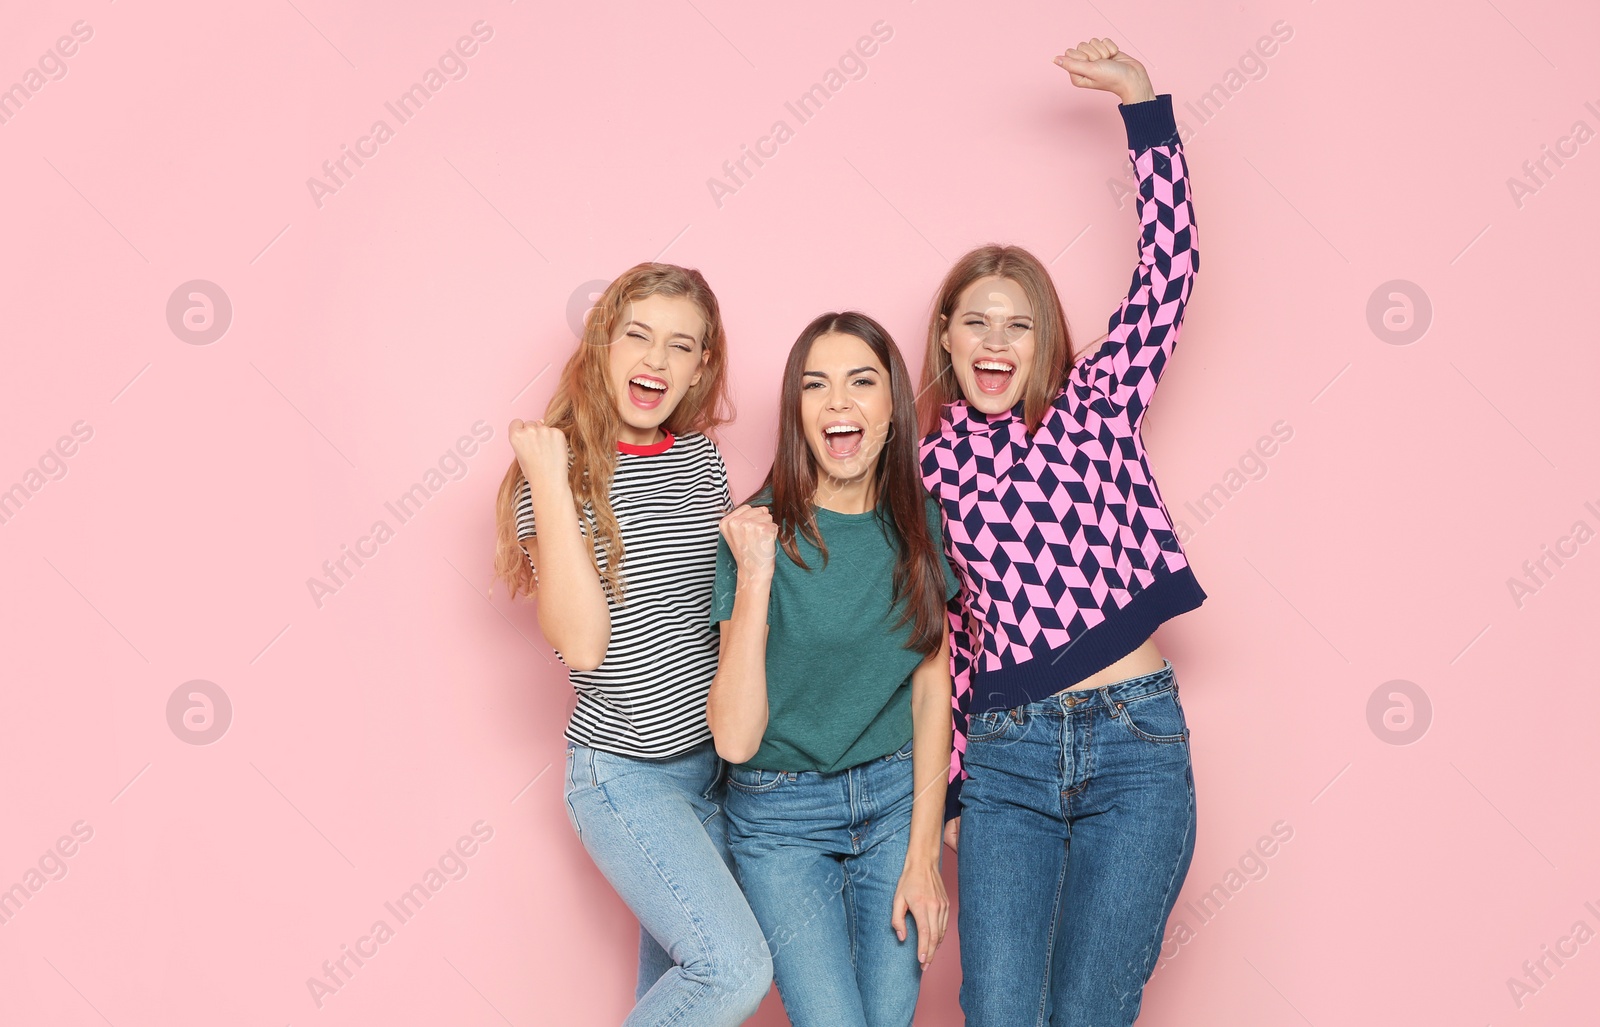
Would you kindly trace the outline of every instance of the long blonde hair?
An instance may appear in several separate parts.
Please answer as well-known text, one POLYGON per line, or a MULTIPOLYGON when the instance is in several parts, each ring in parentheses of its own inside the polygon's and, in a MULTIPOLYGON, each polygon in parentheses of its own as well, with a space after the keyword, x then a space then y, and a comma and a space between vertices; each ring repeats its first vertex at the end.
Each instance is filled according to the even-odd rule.
POLYGON ((1024 390, 1024 418, 1030 433, 1037 429, 1061 385, 1072 360, 1070 333, 1058 294, 1047 268, 1033 255, 1021 247, 990 244, 969 251, 952 266, 940 286, 931 311, 919 398, 920 430, 924 436, 938 429, 941 406, 963 398, 948 352, 941 345, 941 335, 950 327, 955 305, 964 291, 976 280, 991 276, 1011 279, 1020 285, 1033 308, 1034 358, 1024 390))
MULTIPOLYGON (((605 557, 604 565, 591 549, 591 559, 608 594, 620 604, 624 592, 622 574, 624 547, 610 499, 620 428, 617 400, 608 375, 610 342, 630 303, 652 295, 686 297, 697 306, 707 326, 701 344, 709 354, 698 382, 689 388, 662 426, 675 436, 708 431, 732 419, 733 411, 726 383, 727 341, 717 299, 699 271, 665 263, 645 262, 630 268, 610 284, 587 315, 582 339, 562 370, 559 384, 544 413, 545 423, 564 431, 572 458, 568 476, 578 516, 605 557)), ((516 537, 516 496, 524 475, 514 455, 497 492, 495 572, 513 596, 536 596, 536 584, 528 560, 516 537)))

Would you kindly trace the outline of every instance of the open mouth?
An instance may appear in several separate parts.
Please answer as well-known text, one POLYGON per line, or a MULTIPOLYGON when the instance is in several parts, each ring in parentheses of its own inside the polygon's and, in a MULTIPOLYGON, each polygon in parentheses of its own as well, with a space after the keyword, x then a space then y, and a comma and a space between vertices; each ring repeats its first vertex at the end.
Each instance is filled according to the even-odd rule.
POLYGON ((1009 387, 1015 373, 1015 366, 1007 362, 988 358, 983 358, 974 362, 973 367, 975 382, 979 390, 985 394, 996 395, 1004 393, 1009 387))
POLYGON ((823 426, 825 444, 830 455, 837 459, 847 459, 859 452, 864 438, 864 432, 861 426, 852 422, 840 421, 823 426))
POLYGON ((628 388, 630 401, 636 406, 643 409, 653 409, 660 404, 666 393, 668 386, 664 380, 650 375, 637 375, 629 379, 628 388))

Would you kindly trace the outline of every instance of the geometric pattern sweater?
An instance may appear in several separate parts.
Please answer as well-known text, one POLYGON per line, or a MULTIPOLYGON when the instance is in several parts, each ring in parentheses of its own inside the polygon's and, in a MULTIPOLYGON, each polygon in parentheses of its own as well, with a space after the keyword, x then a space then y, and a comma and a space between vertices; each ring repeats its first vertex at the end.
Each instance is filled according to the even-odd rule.
POLYGON ((1149 467, 1140 431, 1145 410, 1173 351, 1198 264, 1195 225, 1186 163, 1168 93, 1152 100, 1121 107, 1138 184, 1139 260, 1127 295, 1110 318, 1107 339, 1091 354, 1074 364, 1036 432, 1028 434, 1021 401, 1011 410, 987 416, 961 399, 943 406, 939 428, 920 442, 923 482, 942 507, 947 556, 963 584, 949 606, 955 740, 945 817, 959 816, 967 714, 1015 707, 1042 699, 1102 669, 1138 647, 1163 621, 1199 606, 1206 597, 1187 561, 1149 467))

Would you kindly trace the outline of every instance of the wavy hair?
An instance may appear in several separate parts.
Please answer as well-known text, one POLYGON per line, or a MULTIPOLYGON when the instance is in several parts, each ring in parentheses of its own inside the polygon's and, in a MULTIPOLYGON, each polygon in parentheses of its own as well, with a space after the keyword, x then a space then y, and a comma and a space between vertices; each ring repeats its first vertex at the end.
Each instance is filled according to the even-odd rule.
MULTIPOLYGON (((544 422, 563 431, 572 457, 568 477, 578 514, 604 561, 593 551, 590 556, 609 596, 620 604, 625 593, 623 569, 624 547, 610 499, 621 421, 608 370, 611 341, 630 303, 654 295, 685 297, 695 304, 707 325, 701 344, 709 354, 698 382, 687 391, 662 425, 676 436, 710 431, 732 419, 733 410, 726 383, 727 342, 717 298, 699 271, 665 263, 645 262, 628 269, 608 286, 586 317, 583 335, 562 371, 558 386, 545 411, 544 422)), ((516 537, 515 496, 525 476, 514 456, 499 487, 495 509, 497 541, 494 562, 495 576, 505 580, 511 596, 536 596, 536 584, 530 564, 516 537)))

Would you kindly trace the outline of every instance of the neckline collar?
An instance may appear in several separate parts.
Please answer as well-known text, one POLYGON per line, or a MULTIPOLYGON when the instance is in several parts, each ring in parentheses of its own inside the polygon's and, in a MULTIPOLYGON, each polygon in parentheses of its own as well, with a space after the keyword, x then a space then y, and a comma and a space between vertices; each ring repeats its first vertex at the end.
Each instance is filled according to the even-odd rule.
POLYGON ((943 422, 954 432, 961 433, 992 430, 1013 423, 1023 423, 1025 400, 1020 399, 1009 409, 992 414, 987 414, 973 406, 966 399, 959 399, 946 404, 943 422))
POLYGON ((675 436, 668 430, 663 428, 664 438, 654 444, 644 445, 629 443, 619 439, 616 444, 618 453, 632 455, 655 455, 667 451, 675 441, 675 436))

